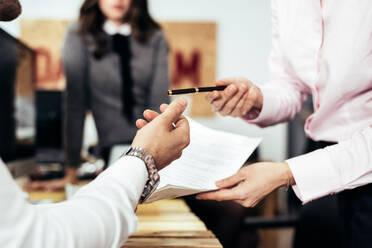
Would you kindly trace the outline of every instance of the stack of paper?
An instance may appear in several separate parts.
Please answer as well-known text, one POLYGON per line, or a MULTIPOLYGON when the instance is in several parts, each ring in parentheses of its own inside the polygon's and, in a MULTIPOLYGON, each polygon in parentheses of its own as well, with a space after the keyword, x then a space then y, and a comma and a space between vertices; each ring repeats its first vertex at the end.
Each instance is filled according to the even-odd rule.
POLYGON ((183 152, 181 157, 159 172, 160 176, 160 184, 146 202, 151 202, 168 198, 173 198, 217 189, 215 185, 216 181, 230 176, 237 172, 242 166, 259 144, 262 138, 250 138, 245 136, 214 130, 203 126, 188 118, 190 125, 190 144, 183 152))

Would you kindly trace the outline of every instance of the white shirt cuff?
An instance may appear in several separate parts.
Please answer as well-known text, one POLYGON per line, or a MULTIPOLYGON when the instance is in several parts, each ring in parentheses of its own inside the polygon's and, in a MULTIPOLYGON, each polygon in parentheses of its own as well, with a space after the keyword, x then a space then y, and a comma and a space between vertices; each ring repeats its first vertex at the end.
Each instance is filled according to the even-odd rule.
POLYGON ((304 204, 320 197, 340 191, 342 185, 337 172, 333 166, 330 158, 326 150, 320 149, 313 152, 290 159, 286 161, 288 163, 296 183, 297 184, 292 187, 297 196, 304 204))
POLYGON ((276 99, 277 92, 269 87, 261 86, 260 89, 263 96, 263 105, 260 114, 254 119, 250 119, 244 118, 247 122, 251 124, 255 124, 261 127, 265 127, 271 124, 273 119, 273 116, 275 116, 276 110, 278 107, 274 99, 276 99))

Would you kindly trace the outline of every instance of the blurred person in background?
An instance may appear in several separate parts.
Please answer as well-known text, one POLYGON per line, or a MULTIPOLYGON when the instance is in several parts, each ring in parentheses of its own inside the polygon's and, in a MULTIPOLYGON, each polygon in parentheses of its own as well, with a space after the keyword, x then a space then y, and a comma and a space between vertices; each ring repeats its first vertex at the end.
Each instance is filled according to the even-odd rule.
POLYGON ((368 0, 356 1, 339 0, 335 1, 286 1, 272 0, 273 31, 273 48, 269 58, 270 78, 267 84, 258 86, 243 78, 220 80, 216 85, 228 85, 224 92, 210 92, 206 97, 211 104, 213 110, 224 116, 240 117, 249 123, 264 127, 291 120, 301 109, 303 102, 312 94, 315 112, 305 121, 305 133, 314 141, 308 148, 309 153, 293 158, 281 163, 257 163, 241 169, 236 175, 216 183, 220 191, 199 195, 199 199, 233 200, 247 207, 255 206, 262 198, 279 187, 292 185, 295 193, 304 204, 322 197, 344 191, 338 195, 338 208, 329 209, 333 202, 328 201, 318 205, 323 199, 304 205, 319 208, 314 212, 312 229, 303 230, 299 225, 296 247, 370 247, 372 243, 372 81, 372 2, 368 0), (343 234, 336 232, 343 227, 343 234), (341 218, 335 215, 339 209, 341 218), (335 221, 331 222, 332 215, 335 221))
POLYGON ((168 47, 166 39, 158 23, 153 20, 148 11, 147 0, 85 0, 81 8, 78 22, 69 26, 63 50, 62 57, 67 83, 65 102, 65 148, 66 156, 65 175, 63 179, 48 181, 38 181, 31 183, 30 188, 54 190, 64 188, 65 184, 75 182, 77 175, 77 169, 81 162, 81 156, 84 122, 87 110, 91 110, 94 118, 98 133, 99 149, 107 165, 110 152, 113 146, 120 144, 129 144, 136 132, 135 119, 140 118, 146 108, 155 109, 159 108, 160 104, 170 102, 167 93, 169 84, 168 69, 168 47))

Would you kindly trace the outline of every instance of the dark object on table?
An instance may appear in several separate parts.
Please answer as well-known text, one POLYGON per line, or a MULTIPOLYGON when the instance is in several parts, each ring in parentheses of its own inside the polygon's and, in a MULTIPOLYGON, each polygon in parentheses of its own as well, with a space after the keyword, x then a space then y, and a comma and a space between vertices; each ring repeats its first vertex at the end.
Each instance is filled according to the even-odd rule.
POLYGON ((29 174, 31 175, 29 176, 32 181, 36 180, 38 181, 49 180, 53 179, 62 178, 64 175, 64 171, 62 165, 59 163, 52 163, 50 164, 42 164, 35 167, 33 173, 29 174))

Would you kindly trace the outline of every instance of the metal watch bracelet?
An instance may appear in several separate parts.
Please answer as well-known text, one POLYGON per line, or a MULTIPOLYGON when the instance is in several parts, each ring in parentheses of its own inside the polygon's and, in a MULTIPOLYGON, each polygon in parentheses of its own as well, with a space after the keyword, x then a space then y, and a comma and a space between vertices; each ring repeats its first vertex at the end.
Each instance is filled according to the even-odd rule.
POLYGON ((134 156, 140 158, 145 163, 148 173, 148 179, 146 183, 143 191, 140 198, 139 202, 142 203, 147 199, 156 188, 160 181, 160 177, 153 158, 151 154, 146 151, 145 149, 137 147, 130 147, 128 151, 125 154, 125 156, 134 156))

